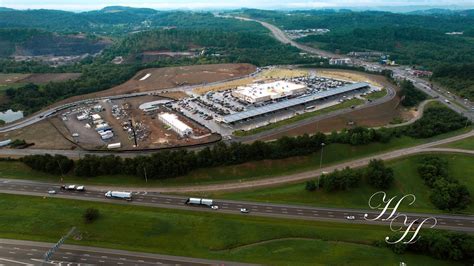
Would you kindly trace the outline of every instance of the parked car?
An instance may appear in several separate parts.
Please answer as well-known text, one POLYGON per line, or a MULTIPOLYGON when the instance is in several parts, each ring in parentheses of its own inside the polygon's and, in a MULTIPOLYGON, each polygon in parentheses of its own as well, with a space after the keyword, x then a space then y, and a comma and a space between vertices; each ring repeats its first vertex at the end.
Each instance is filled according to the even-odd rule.
POLYGON ((50 190, 49 189, 48 194, 52 195, 58 193, 54 190, 50 190))
POLYGON ((351 220, 355 220, 355 216, 347 216, 346 219, 351 220))
POLYGON ((211 209, 216 210, 220 209, 219 208, 217 205, 213 205, 212 204, 211 209))

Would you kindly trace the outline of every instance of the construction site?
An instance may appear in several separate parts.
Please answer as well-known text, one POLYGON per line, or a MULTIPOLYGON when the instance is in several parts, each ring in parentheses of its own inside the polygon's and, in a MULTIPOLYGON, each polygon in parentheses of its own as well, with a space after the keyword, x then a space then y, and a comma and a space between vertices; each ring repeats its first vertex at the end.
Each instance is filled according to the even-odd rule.
MULTIPOLYGON (((377 108, 377 97, 387 94, 386 87, 373 78, 350 71, 311 70, 268 67, 264 68, 251 68, 246 65, 210 65, 198 70, 193 67, 166 68, 158 77, 156 70, 142 70, 131 80, 115 88, 95 94, 95 98, 81 99, 73 104, 68 103, 53 115, 49 115, 47 120, 32 125, 23 129, 3 134, 3 138, 23 138, 30 143, 39 143, 34 147, 43 148, 102 150, 140 150, 195 146, 238 137, 240 132, 251 134, 257 129, 265 130, 273 128, 277 125, 294 122, 301 118, 316 117, 327 110, 349 109, 351 115, 349 120, 339 115, 328 121, 338 121, 333 127, 324 122, 315 128, 306 122, 301 128, 294 126, 288 133, 304 131, 310 133, 322 128, 326 131, 337 130, 352 125, 368 124, 374 126, 387 124, 401 113, 396 104, 386 104, 390 108, 383 108, 383 112, 372 112, 368 109, 377 108), (153 86, 167 77, 175 80, 178 76, 185 77, 187 69, 192 71, 186 79, 199 81, 198 77, 210 81, 192 85, 173 84, 153 86), (27 134, 36 127, 52 138, 50 142, 36 140, 41 134, 27 134), (211 70, 222 73, 220 79, 205 77, 211 70), (375 105, 370 107, 358 110, 364 104, 375 105), (173 77, 169 76, 173 71, 177 76, 173 77), (373 114, 367 117, 367 112, 373 114)), ((402 117, 408 119, 410 115, 402 117)))
POLYGON ((215 140, 220 138, 212 134, 209 130, 190 119, 174 112, 164 105, 173 100, 154 96, 144 96, 116 100, 108 99, 88 103, 83 106, 64 111, 60 116, 75 143, 89 149, 149 149, 192 145, 215 140), (181 132, 175 125, 188 128, 186 133, 181 132), (163 116, 175 118, 170 122, 161 118, 163 116))

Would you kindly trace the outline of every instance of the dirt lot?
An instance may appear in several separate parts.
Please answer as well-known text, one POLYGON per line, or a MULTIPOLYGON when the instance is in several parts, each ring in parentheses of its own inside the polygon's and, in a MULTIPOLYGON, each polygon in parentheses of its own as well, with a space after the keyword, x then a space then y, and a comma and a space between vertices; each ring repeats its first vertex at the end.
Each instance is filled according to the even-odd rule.
POLYGON ((81 73, 46 73, 44 74, 32 74, 25 78, 18 81, 18 82, 25 83, 34 83, 39 84, 51 82, 58 82, 77 79, 81 76, 81 73))
MULTIPOLYGON (((182 121, 193 128, 195 137, 186 138, 182 138, 159 121, 157 117, 158 113, 163 112, 172 112, 163 106, 158 110, 146 113, 138 108, 141 104, 166 99, 156 96, 145 96, 109 101, 103 101, 96 103, 102 106, 102 111, 98 112, 104 122, 108 123, 113 130, 114 136, 110 139, 103 141, 94 129, 85 127, 85 123, 93 124, 88 120, 78 121, 76 117, 82 111, 68 115, 66 121, 62 121, 67 128, 66 136, 72 136, 73 133, 80 135, 75 138, 81 146, 87 149, 105 149, 107 144, 121 142, 121 149, 135 149, 132 131, 128 131, 130 119, 135 126, 136 130, 138 149, 158 148, 179 146, 206 143, 220 138, 215 135, 211 135, 208 129, 183 116, 179 116, 182 121), (121 111, 114 116, 113 113, 114 108, 121 111)), ((84 110, 89 109, 96 104, 93 104, 83 108, 84 110)))
POLYGON ((251 73, 257 70, 255 66, 248 64, 213 64, 211 65, 198 65, 178 67, 171 67, 148 69, 141 70, 131 79, 123 84, 117 86, 110 89, 94 93, 72 97, 60 102, 64 103, 91 98, 140 92, 155 90, 163 90, 185 85, 193 85, 214 82, 231 78, 243 76, 251 73))
POLYGON ((198 94, 203 94, 210 91, 218 91, 230 89, 235 88, 239 86, 244 86, 258 81, 279 79, 296 77, 308 75, 309 72, 307 70, 295 69, 275 68, 271 68, 273 69, 268 69, 264 70, 254 77, 250 78, 244 78, 227 82, 221 84, 210 86, 206 86, 195 88, 193 91, 198 94))
POLYGON ((29 77, 32 74, 20 74, 14 73, 12 74, 0 74, 0 85, 8 85, 19 82, 20 81, 29 77))
MULTIPOLYGON (((355 126, 365 126, 372 127, 383 126, 388 124, 397 118, 401 118, 405 121, 410 119, 415 115, 412 111, 404 108, 399 105, 399 97, 395 96, 391 101, 375 106, 354 111, 347 114, 341 115, 290 130, 286 132, 273 135, 264 139, 265 140, 272 140, 284 136, 292 136, 301 135, 305 133, 312 134, 319 131, 325 132, 329 132, 349 127, 347 122, 353 121, 355 126)), ((361 73, 347 70, 342 72, 347 72, 352 75, 355 74, 364 76, 372 82, 376 82, 382 86, 389 87, 387 86, 393 87, 383 76, 361 73)), ((398 91, 398 87, 394 89, 398 91)))
MULTIPOLYGON (((192 120, 186 117, 176 113, 183 122, 193 128, 194 135, 198 136, 198 138, 183 138, 168 128, 161 122, 157 118, 158 113, 163 112, 173 112, 165 107, 161 107, 160 109, 147 114, 146 114, 138 108, 140 104, 159 99, 156 97, 151 100, 152 95, 147 97, 133 98, 120 101, 114 101, 115 104, 128 104, 130 115, 135 123, 141 123, 145 124, 149 132, 149 136, 145 139, 139 142, 139 148, 158 148, 178 146, 197 144, 206 143, 217 139, 219 136, 210 135, 210 131, 206 128, 198 124, 192 120)), ((129 141, 128 145, 124 146, 124 148, 132 148, 132 141, 129 141)))
POLYGON ((6 133, 0 133, 0 140, 11 139, 13 140, 18 139, 24 140, 29 143, 34 143, 36 144, 30 148, 43 149, 72 149, 76 146, 66 140, 51 123, 53 123, 61 132, 66 133, 67 131, 60 120, 57 118, 53 118, 48 120, 44 120, 40 122, 22 129, 6 133))

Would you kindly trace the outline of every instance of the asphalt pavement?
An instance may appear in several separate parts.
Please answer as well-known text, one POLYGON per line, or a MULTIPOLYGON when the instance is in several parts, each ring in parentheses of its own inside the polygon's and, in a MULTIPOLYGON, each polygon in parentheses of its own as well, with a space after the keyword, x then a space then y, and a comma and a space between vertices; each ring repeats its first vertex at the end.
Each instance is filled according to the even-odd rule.
POLYGON ((36 242, 6 239, 0 239, 0 265, 66 265, 70 266, 81 265, 122 265, 126 266, 131 265, 194 265, 251 265, 242 263, 213 260, 174 256, 126 251, 66 244, 61 246, 54 254, 48 262, 43 261, 44 255, 55 243, 36 242))
MULTIPOLYGON (((212 209, 207 206, 196 206, 184 204, 188 197, 169 195, 165 195, 158 192, 138 191, 132 191, 133 194, 132 201, 105 198, 106 189, 97 190, 89 188, 84 192, 74 191, 60 190, 60 185, 54 184, 47 184, 39 182, 20 180, 12 180, 0 179, 0 193, 38 196, 54 198, 60 198, 131 205, 144 206, 195 211, 201 211, 233 214, 253 216, 264 216, 268 217, 339 222, 361 224, 389 225, 389 221, 366 221, 363 216, 367 213, 369 218, 377 217, 379 210, 373 211, 368 208, 364 210, 337 208, 325 208, 283 204, 277 204, 224 200, 214 200, 214 205, 218 206, 217 210, 212 209), (48 190, 54 190, 58 193, 52 195, 48 194, 48 190), (242 208, 248 209, 250 213, 241 213, 242 208), (355 219, 348 219, 348 216, 354 216, 355 219)), ((438 221, 436 228, 470 232, 474 232, 474 216, 458 215, 430 214, 406 213, 410 219, 419 218, 435 217, 438 221)))

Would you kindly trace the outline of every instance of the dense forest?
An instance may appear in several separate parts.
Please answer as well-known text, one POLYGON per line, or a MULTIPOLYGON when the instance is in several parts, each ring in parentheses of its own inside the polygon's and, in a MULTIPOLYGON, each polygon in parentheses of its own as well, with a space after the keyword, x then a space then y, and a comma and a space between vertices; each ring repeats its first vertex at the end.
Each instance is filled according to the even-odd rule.
POLYGON ((439 83, 443 86, 450 88, 456 91, 461 97, 468 98, 471 100, 474 100, 474 64, 468 64, 448 65, 446 64, 439 67, 433 72, 432 80, 439 83))
POLYGON ((109 59, 119 55, 124 56, 136 55, 143 51, 152 50, 185 51, 191 48, 199 47, 208 51, 213 51, 206 54, 218 54, 225 62, 241 62, 250 63, 259 66, 278 64, 305 63, 310 63, 315 62, 315 59, 306 59, 301 57, 297 48, 290 46, 281 44, 265 32, 253 32, 197 29, 192 30, 188 29, 171 29, 167 30, 154 30, 138 33, 130 36, 104 52, 104 57, 109 59))
POLYGON ((329 28, 330 32, 324 35, 314 35, 301 38, 297 41, 343 54, 352 51, 379 51, 389 54, 390 58, 401 64, 413 65, 434 71, 433 79, 442 85, 454 90, 464 97, 474 100, 474 69, 472 64, 474 57, 474 10, 455 11, 451 10, 429 10, 425 12, 414 12, 407 14, 369 11, 361 12, 355 12, 348 10, 316 10, 283 12, 279 11, 269 11, 250 9, 244 9, 234 13, 267 21, 285 29, 329 28), (446 33, 455 31, 464 33, 461 35, 447 35, 446 33))
POLYGON ((0 28, 31 28, 40 29, 52 32, 67 33, 89 33, 93 34, 120 37, 124 34, 137 32, 156 28, 167 27, 219 29, 231 31, 263 31, 264 29, 254 22, 238 21, 234 19, 215 17, 211 12, 169 11, 160 11, 152 9, 115 6, 111 6, 100 10, 79 13, 53 10, 10 10, 0 11, 0 28))

